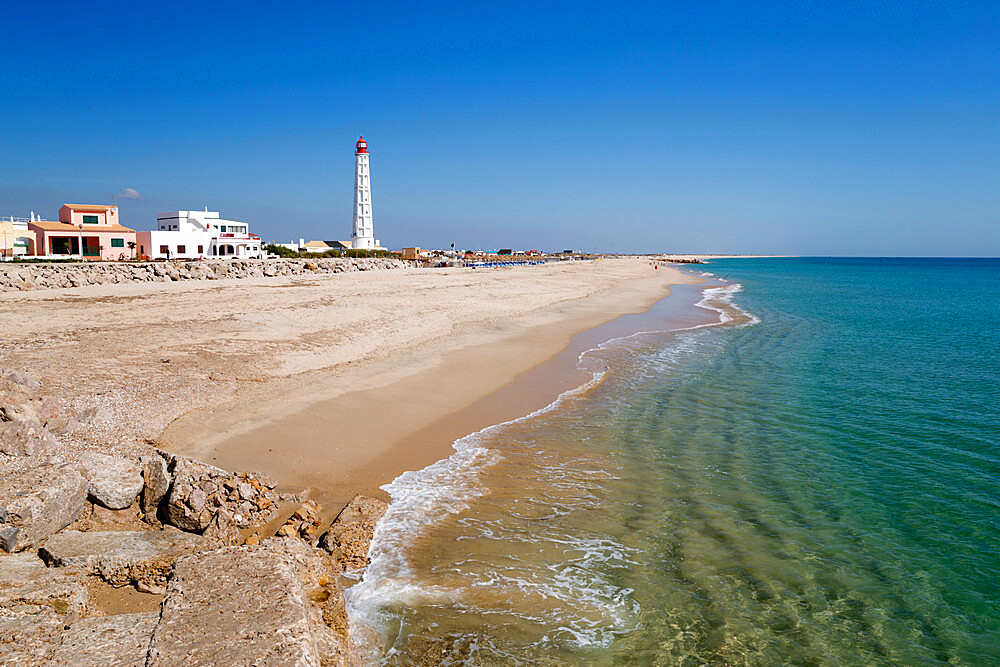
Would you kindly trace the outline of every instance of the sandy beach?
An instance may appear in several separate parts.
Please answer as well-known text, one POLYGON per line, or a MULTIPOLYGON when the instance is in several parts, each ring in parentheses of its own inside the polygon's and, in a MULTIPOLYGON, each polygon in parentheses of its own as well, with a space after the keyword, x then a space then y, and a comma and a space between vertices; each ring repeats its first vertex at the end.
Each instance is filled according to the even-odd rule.
POLYGON ((565 347, 572 335, 628 313, 639 312, 669 293, 669 285, 698 280, 674 268, 654 269, 646 259, 617 259, 487 271, 463 269, 382 271, 310 278, 266 278, 206 283, 123 284, 5 294, 0 299, 3 364, 32 369, 50 389, 76 407, 99 406, 114 418, 74 432, 69 438, 83 448, 125 453, 149 443, 233 470, 264 470, 290 491, 308 487, 323 504, 337 509, 358 491, 372 492, 405 470, 421 468, 447 455, 455 438, 499 420, 513 418, 545 404, 574 381, 571 369, 538 377, 496 400, 486 399, 565 347))

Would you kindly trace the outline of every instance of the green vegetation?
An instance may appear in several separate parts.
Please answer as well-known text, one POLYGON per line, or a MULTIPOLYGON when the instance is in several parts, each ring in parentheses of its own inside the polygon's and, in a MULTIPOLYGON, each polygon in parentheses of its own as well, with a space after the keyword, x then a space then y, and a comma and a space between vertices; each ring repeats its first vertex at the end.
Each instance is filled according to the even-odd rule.
POLYGON ((391 252, 384 250, 347 249, 341 250, 332 249, 321 253, 309 252, 302 253, 291 250, 283 246, 279 246, 274 244, 268 244, 264 246, 264 250, 269 254, 277 255, 283 258, 337 258, 341 257, 358 258, 372 258, 395 257, 391 252))
POLYGON ((294 258, 301 257, 300 253, 298 253, 285 247, 273 244, 266 244, 263 249, 269 254, 278 255, 279 257, 294 258))

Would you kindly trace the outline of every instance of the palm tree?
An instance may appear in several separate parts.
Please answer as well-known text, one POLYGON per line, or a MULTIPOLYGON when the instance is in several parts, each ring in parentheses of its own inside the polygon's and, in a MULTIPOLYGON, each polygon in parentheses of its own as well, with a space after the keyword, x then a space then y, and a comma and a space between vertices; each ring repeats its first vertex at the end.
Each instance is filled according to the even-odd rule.
POLYGON ((136 242, 134 241, 129 241, 127 244, 130 250, 131 254, 131 258, 133 259, 135 258, 135 254, 136 242))

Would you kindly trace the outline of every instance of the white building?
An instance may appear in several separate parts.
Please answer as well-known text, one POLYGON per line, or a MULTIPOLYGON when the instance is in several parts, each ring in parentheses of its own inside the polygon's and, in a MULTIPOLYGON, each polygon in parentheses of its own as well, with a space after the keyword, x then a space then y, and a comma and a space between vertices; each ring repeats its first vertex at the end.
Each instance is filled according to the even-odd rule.
POLYGON ((242 259, 263 257, 265 253, 261 240, 257 235, 249 233, 247 222, 220 218, 218 212, 208 211, 206 206, 205 211, 174 211, 157 214, 157 230, 137 232, 138 255, 157 259, 192 259, 208 257, 218 257, 242 259))
POLYGON ((374 236, 371 197, 371 190, 369 160, 366 142, 362 135, 356 144, 353 228, 351 245, 355 249, 369 249, 380 248, 380 244, 374 236))

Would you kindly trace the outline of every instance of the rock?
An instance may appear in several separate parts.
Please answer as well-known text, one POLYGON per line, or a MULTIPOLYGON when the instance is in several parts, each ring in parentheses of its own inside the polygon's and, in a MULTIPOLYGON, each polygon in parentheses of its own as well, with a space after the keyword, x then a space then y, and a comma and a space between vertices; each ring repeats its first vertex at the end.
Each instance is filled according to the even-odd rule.
POLYGON ((100 505, 92 505, 91 520, 97 524, 114 524, 135 523, 140 519, 138 507, 134 504, 128 508, 117 510, 109 509, 100 505))
POLYGON ((84 584, 85 574, 75 569, 54 570, 46 567, 34 552, 6 555, 0 555, 0 616, 24 616, 50 612, 59 616, 67 623, 75 620, 85 613, 89 593, 84 584))
POLYGON ((47 667, 144 667, 153 631, 159 619, 159 612, 138 613, 86 618, 74 623, 65 635, 60 646, 56 648, 47 667))
POLYGON ((0 422, 20 422, 37 421, 37 416, 33 407, 30 403, 11 403, 0 406, 0 422))
POLYGON ((167 520, 172 524, 185 530, 201 532, 206 528, 214 515, 214 511, 205 510, 206 492, 198 485, 205 480, 224 479, 229 474, 219 468, 180 457, 175 457, 172 484, 165 512, 167 520))
POLYGON ((51 419, 46 422, 45 427, 50 433, 57 435, 63 435, 76 429, 80 424, 73 415, 61 415, 51 419))
POLYGON ((82 616, 86 609, 88 595, 87 588, 80 582, 64 580, 49 580, 51 581, 34 582, 14 587, 0 587, 0 611, 6 612, 2 615, 35 615, 42 612, 49 611, 60 616, 69 624, 82 616))
POLYGON ((200 532, 206 529, 219 508, 227 508, 237 528, 253 527, 265 523, 277 514, 277 494, 261 484, 252 473, 228 473, 212 466, 175 456, 173 481, 165 508, 166 519, 172 524, 182 529, 200 532))
POLYGON ((4 535, 2 547, 7 551, 19 551, 37 545, 48 536, 73 522, 86 504, 87 480, 73 466, 43 465, 0 478, 0 534, 4 535))
POLYGON ((141 509, 146 520, 151 523, 156 522, 159 505, 169 490, 171 480, 167 466, 167 462, 161 454, 157 453, 144 457, 141 461, 143 465, 142 473, 144 484, 141 501, 141 509))
POLYGON ((0 423, 0 453, 12 456, 29 456, 49 454, 58 449, 59 444, 57 439, 36 420, 27 421, 7 421, 0 423))
POLYGON ((301 503, 307 500, 310 494, 308 488, 296 493, 283 492, 279 494, 279 499, 283 502, 294 502, 301 503))
POLYGON ((16 384, 28 387, 40 387, 42 383, 30 375, 26 373, 15 370, 7 373, 6 377, 16 384))
POLYGON ((104 406, 93 406, 80 411, 75 415, 75 419, 79 422, 85 424, 97 424, 111 421, 113 417, 110 410, 104 406))
POLYGON ((357 494, 336 518, 328 531, 321 536, 318 546, 333 555, 344 571, 354 571, 362 569, 368 565, 368 552, 377 522, 385 513, 389 505, 381 500, 357 494))
POLYGON ((97 574, 114 587, 141 583, 148 591, 165 586, 171 566, 179 557, 204 549, 207 545, 203 537, 179 531, 142 531, 84 532, 68 530, 49 538, 39 550, 39 555, 51 567, 77 567, 86 572, 97 574))
POLYGON ((297 541, 273 538, 257 546, 228 547, 177 560, 167 590, 159 622, 154 630, 146 665, 150 667, 181 665, 333 665, 346 663, 346 616, 343 610, 343 594, 335 580, 328 556, 297 541))
POLYGON ((18 586, 48 574, 50 571, 36 554, 31 552, 14 554, 0 555, 0 587, 7 586, 18 586))
POLYGON ((243 540, 233 517, 225 508, 220 508, 215 515, 204 532, 203 537, 219 544, 228 546, 240 544, 243 540))
POLYGON ((92 500, 110 509, 122 509, 130 507, 144 487, 141 468, 137 462, 129 459, 92 452, 85 452, 80 458, 89 478, 88 493, 92 500))
POLYGON ((284 524, 277 530, 277 535, 281 536, 296 537, 315 547, 320 530, 321 520, 319 514, 319 506, 315 501, 309 500, 302 504, 284 524))
POLYGON ((0 667, 40 667, 47 664, 49 659, 60 642, 60 635, 64 630, 65 622, 60 616, 51 612, 47 612, 28 617, 0 617, 0 667))

